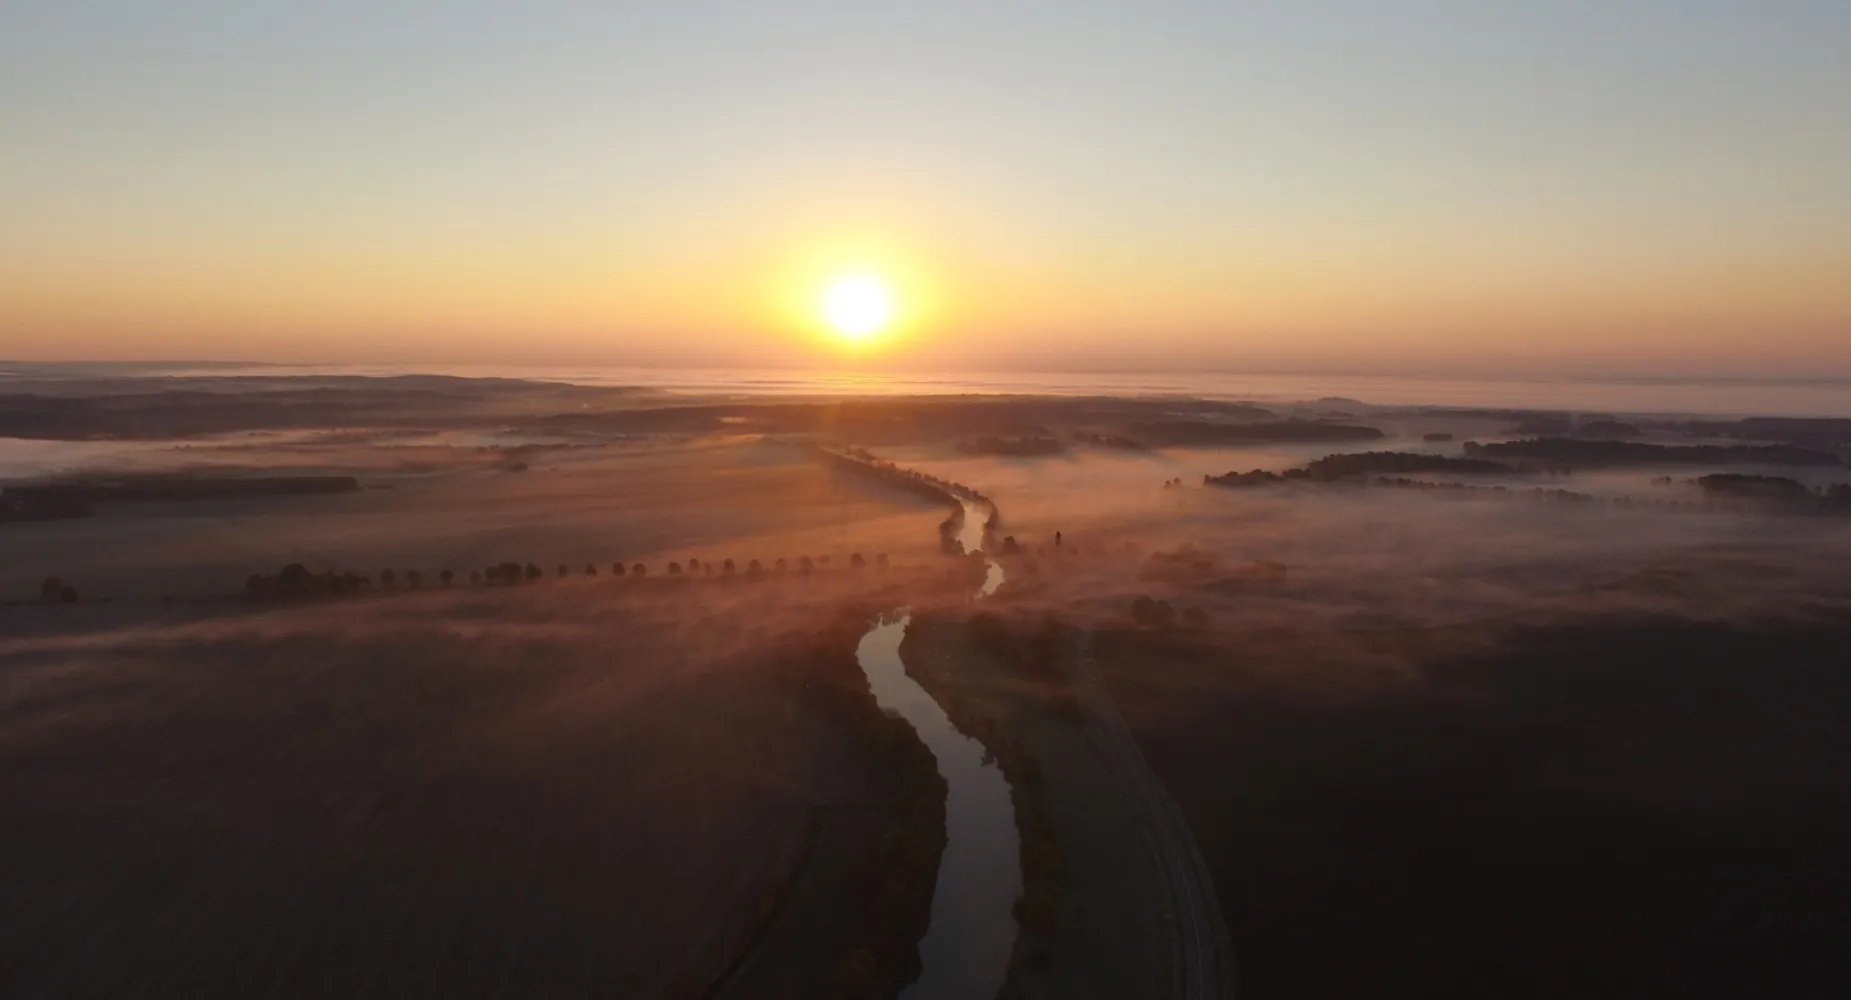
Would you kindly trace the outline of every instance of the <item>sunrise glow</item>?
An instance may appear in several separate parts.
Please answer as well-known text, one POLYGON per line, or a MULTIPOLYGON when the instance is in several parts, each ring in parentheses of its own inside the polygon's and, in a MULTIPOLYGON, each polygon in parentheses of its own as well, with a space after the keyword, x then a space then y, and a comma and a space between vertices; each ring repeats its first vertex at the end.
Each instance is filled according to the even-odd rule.
POLYGON ((825 283, 820 298, 821 313, 830 330, 845 341, 858 342, 872 339, 890 328, 896 313, 896 297, 889 282, 877 274, 862 272, 836 275, 825 283))

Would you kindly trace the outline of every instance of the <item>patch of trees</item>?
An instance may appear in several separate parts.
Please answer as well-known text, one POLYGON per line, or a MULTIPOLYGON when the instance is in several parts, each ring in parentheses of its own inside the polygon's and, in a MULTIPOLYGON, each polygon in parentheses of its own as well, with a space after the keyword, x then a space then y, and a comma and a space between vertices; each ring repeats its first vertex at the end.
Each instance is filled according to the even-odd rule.
POLYGON ((40 591, 41 599, 48 602, 73 603, 79 601, 79 594, 77 590, 57 576, 48 576, 41 582, 40 591))
POLYGON ((1824 449, 1841 448, 1851 444, 1851 418, 1810 418, 1752 417, 1734 421, 1676 421, 1654 422, 1650 426, 1694 437, 1721 438, 1767 442, 1780 442, 1824 449))
POLYGON ((1783 501, 1808 500, 1812 498, 1812 494, 1804 484, 1790 478, 1771 476, 1724 473, 1701 476, 1696 483, 1708 493, 1747 498, 1783 501))
POLYGON ((1175 420, 1136 424, 1127 428, 1130 433, 1153 445, 1204 445, 1273 442, 1317 442, 1379 440, 1387 436, 1376 427, 1303 420, 1294 420, 1253 423, 1219 423, 1195 420, 1175 420))
MULTIPOLYGON (((1250 488, 1271 485, 1286 481, 1284 476, 1260 469, 1255 469, 1247 473, 1232 471, 1219 476, 1203 475, 1203 485, 1227 488, 1250 488)), ((1177 479, 1165 482, 1165 488, 1180 488, 1182 480, 1177 479)), ((1298 478, 1303 478, 1302 470, 1293 470, 1301 473, 1298 478)))
POLYGON ((1399 452, 1366 452, 1362 453, 1330 455, 1307 464, 1305 471, 1310 479, 1324 481, 1350 476, 1380 473, 1396 474, 1443 471, 1465 474, 1509 474, 1517 470, 1504 463, 1472 457, 1463 458, 1439 455, 1399 452))
POLYGON ((1843 460, 1831 452, 1790 445, 1669 445, 1632 441, 1598 441, 1553 437, 1544 437, 1516 441, 1485 444, 1467 442, 1464 446, 1466 455, 1500 459, 1538 460, 1564 466, 1580 465, 1597 466, 1671 464, 1696 465, 1759 464, 1793 466, 1843 466, 1843 460))
POLYGON ((1423 435, 1423 441, 1430 443, 1443 443, 1455 440, 1454 434, 1443 432, 1428 433, 1423 435))
POLYGON ((1121 435, 1090 432, 1076 430, 1072 434, 1073 440, 1077 443, 1110 449, 1132 451, 1146 451, 1150 450, 1148 445, 1141 441, 1121 435))
POLYGON ((1059 454, 1064 450, 1060 441, 1052 437, 1038 436, 1004 437, 987 435, 958 443, 958 450, 963 454, 1009 457, 1033 457, 1059 454))

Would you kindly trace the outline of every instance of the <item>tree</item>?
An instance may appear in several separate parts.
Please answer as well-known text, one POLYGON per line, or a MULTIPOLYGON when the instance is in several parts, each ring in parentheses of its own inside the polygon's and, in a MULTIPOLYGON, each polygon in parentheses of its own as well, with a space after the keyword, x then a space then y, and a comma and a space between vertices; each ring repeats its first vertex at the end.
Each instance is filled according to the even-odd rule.
POLYGON ((758 559, 751 559, 748 565, 747 572, 748 576, 756 579, 761 576, 763 571, 761 563, 758 559))
POLYGON ((559 564, 557 571, 558 578, 562 579, 567 577, 570 572, 569 567, 565 564, 559 564))
POLYGON ((625 576, 626 572, 625 564, 618 562, 612 565, 611 574, 616 577, 621 577, 625 576))
POLYGON ((543 571, 535 564, 528 562, 525 567, 525 575, 527 580, 531 581, 543 579, 544 575, 543 571))
POLYGON ((408 570, 406 573, 406 582, 409 589, 419 589, 422 584, 422 575, 421 571, 415 570, 408 570))
POLYGON ((860 570, 865 567, 865 559, 859 552, 851 553, 849 562, 852 569, 860 570))
POLYGON ((814 565, 810 556, 806 555, 799 558, 799 569, 802 574, 808 575, 813 571, 814 565))
POLYGON ((667 567, 668 574, 672 576, 680 576, 683 572, 682 566, 677 562, 671 561, 667 567))
POLYGON ((726 558, 723 562, 722 570, 725 575, 730 576, 735 574, 736 570, 734 560, 730 558, 726 558))
POLYGON ((389 568, 381 571, 380 576, 380 583, 383 588, 388 589, 394 588, 396 584, 397 575, 395 570, 389 568))
POLYGON ((594 577, 598 575, 598 571, 595 564, 588 563, 585 568, 585 575, 594 577))
POLYGON ((648 572, 646 565, 640 562, 635 564, 632 569, 632 575, 639 578, 646 577, 648 572))
POLYGON ((41 597, 48 599, 56 599, 62 592, 64 585, 58 576, 49 576, 41 582, 41 597))
POLYGON ((774 573, 783 574, 788 571, 788 565, 785 558, 779 556, 774 563, 774 573))
POLYGON ((512 561, 506 561, 499 564, 496 575, 503 585, 511 586, 520 584, 523 579, 523 571, 521 565, 512 561))
POLYGON ((79 597, 77 590, 73 587, 67 585, 60 590, 60 600, 65 603, 74 603, 78 601, 79 597))
POLYGON ((446 568, 440 571, 439 576, 439 581, 442 587, 450 587, 454 581, 454 574, 451 570, 446 568))
POLYGON ((291 563, 283 567, 277 575, 276 582, 278 591, 290 594, 299 595, 306 593, 313 576, 301 563, 291 563))
POLYGON ((701 562, 696 558, 689 558, 687 565, 687 569, 690 574, 701 568, 701 562))
POLYGON ((1209 618, 1206 612, 1198 607, 1193 607, 1182 612, 1181 621, 1184 626, 1193 630, 1206 630, 1209 625, 1209 618))
POLYGON ((889 568, 890 564, 889 558, 886 553, 878 553, 875 559, 875 563, 877 567, 883 570, 889 568))

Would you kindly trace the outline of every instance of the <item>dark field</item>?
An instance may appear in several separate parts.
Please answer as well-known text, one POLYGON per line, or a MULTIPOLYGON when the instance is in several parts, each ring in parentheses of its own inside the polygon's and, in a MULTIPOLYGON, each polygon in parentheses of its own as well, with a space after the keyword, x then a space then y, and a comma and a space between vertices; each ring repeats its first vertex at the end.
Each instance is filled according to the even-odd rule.
POLYGON ((881 842, 906 782, 875 733, 900 724, 879 715, 851 656, 861 620, 843 620, 848 583, 808 582, 663 586, 652 596, 614 581, 567 581, 514 589, 390 596, 253 611, 197 606, 130 621, 108 606, 7 609, 0 673, 0 992, 9 997, 491 996, 829 996, 843 963, 866 943, 881 842), (775 957, 752 962, 759 928, 787 909, 803 933, 779 933, 775 957))
POLYGON ((1844 996, 1851 987, 1851 698, 1851 617, 1732 627, 1681 620, 1591 619, 1547 626, 1314 635, 1285 632, 1166 638, 1131 631, 1101 634, 1100 662, 1152 765, 1184 808, 1214 875, 1233 941, 1243 997, 1447 996, 1451 997, 1844 996))

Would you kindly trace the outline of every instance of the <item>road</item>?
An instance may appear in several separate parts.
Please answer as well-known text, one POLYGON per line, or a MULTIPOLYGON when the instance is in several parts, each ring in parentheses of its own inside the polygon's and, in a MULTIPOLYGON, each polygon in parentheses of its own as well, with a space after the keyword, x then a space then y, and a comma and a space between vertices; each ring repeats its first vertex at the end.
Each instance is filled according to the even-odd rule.
POLYGON ((1220 1000, 1232 994, 1232 970, 1221 931, 1211 879, 1179 811, 1150 770, 1129 729, 1105 687, 1095 664, 1093 632, 1082 628, 1079 635, 1077 665, 1091 713, 1098 722, 1107 754, 1133 789, 1150 820, 1153 847, 1164 875, 1176 939, 1179 974, 1176 994, 1186 1000, 1220 1000))

